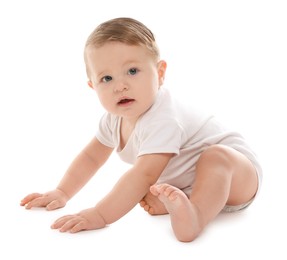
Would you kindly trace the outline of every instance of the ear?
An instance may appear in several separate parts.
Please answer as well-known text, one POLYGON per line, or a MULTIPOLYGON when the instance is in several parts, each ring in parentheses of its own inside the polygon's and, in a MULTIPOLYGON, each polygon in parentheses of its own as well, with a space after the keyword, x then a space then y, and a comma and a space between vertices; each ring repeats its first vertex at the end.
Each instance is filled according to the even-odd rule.
POLYGON ((164 60, 160 60, 157 65, 158 75, 159 82, 159 86, 161 86, 164 82, 165 74, 167 66, 167 64, 164 60))
POLYGON ((90 81, 89 79, 87 83, 90 88, 94 89, 93 86, 92 81, 91 83, 91 79, 90 81))

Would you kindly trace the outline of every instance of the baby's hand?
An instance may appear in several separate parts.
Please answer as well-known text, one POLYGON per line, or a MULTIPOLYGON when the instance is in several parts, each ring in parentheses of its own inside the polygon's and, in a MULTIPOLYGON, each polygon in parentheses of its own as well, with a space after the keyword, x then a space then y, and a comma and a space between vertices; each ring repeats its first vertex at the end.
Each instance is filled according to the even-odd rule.
POLYGON ((99 213, 95 207, 94 207, 82 211, 77 214, 64 216, 58 219, 52 224, 51 228, 53 229, 57 229, 61 232, 65 232, 70 231, 71 233, 75 233, 84 230, 91 230, 98 229, 102 228, 106 226, 106 224, 103 218, 99 213))
POLYGON ((30 194, 21 200, 20 204, 21 206, 25 206, 26 209, 30 209, 33 207, 46 207, 47 210, 52 210, 60 208, 65 206, 67 201, 68 201, 68 196, 62 191, 58 189, 42 194, 38 193, 34 193, 30 194))

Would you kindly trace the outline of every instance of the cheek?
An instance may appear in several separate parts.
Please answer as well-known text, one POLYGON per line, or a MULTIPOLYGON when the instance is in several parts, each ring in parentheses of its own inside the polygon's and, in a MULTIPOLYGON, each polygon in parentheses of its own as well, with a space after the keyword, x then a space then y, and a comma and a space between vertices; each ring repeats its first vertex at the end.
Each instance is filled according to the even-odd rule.
POLYGON ((111 99, 109 95, 104 91, 96 91, 97 93, 98 98, 100 102, 105 109, 108 109, 111 105, 111 99))

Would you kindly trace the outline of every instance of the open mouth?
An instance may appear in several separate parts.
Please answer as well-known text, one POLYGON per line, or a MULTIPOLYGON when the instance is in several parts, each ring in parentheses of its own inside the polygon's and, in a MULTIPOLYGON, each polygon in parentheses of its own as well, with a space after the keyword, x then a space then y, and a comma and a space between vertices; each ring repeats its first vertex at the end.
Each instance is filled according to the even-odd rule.
POLYGON ((130 103, 136 100, 133 99, 125 98, 121 99, 118 103, 118 105, 125 105, 130 103))

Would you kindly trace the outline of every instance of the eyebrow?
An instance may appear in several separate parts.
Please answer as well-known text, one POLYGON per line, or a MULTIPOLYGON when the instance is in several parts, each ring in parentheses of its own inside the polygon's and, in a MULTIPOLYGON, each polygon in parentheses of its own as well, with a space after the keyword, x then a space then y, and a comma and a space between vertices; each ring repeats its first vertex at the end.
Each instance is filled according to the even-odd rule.
MULTIPOLYGON (((129 64, 135 63, 138 64, 141 62, 138 60, 132 59, 134 60, 128 60, 123 63, 122 66, 123 67, 129 64)), ((107 70, 106 69, 104 70, 99 73, 97 73, 97 77, 103 77, 101 76, 106 74, 107 73, 103 73, 107 70)))
POLYGON ((126 61, 123 65, 123 66, 127 65, 131 63, 140 63, 140 61, 138 60, 130 60, 126 61))

